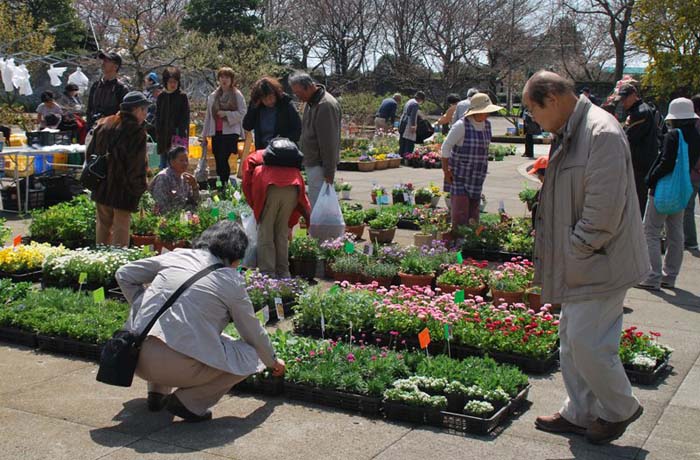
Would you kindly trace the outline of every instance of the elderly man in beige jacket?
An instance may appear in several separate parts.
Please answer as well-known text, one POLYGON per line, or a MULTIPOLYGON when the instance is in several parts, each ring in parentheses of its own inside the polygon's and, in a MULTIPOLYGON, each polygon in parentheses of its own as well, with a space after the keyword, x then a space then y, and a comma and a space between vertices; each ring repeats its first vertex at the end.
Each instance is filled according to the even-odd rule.
POLYGON ((650 267, 636 192, 629 145, 622 127, 611 115, 593 104, 584 96, 577 96, 572 83, 552 72, 540 71, 531 77, 524 89, 523 100, 538 124, 555 136, 541 193, 535 228, 535 281, 542 286, 543 301, 563 304, 559 328, 561 370, 568 396, 562 408, 555 415, 537 417, 536 428, 551 432, 584 434, 591 443, 601 444, 619 438, 630 424, 642 415, 643 409, 634 395, 619 356, 619 347, 623 318, 623 302, 627 289, 645 277, 650 267))

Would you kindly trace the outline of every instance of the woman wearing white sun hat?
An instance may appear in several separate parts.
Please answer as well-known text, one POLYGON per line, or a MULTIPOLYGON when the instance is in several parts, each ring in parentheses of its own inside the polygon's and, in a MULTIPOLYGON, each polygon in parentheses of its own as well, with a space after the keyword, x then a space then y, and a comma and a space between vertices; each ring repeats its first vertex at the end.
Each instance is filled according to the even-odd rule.
POLYGON ((695 114, 692 100, 685 98, 678 98, 671 101, 666 121, 670 128, 664 139, 662 151, 653 165, 647 177, 647 184, 650 189, 649 198, 644 218, 644 226, 651 264, 651 271, 646 280, 638 285, 639 288, 658 291, 661 287, 674 289, 676 280, 682 264, 684 239, 683 228, 683 210, 674 214, 661 214, 657 212, 654 203, 654 194, 657 183, 662 178, 673 172, 678 154, 679 142, 687 142, 689 165, 689 176, 691 170, 697 167, 700 156, 700 133, 696 125, 696 121, 699 117, 695 114), (660 244, 661 231, 665 228, 666 234, 666 244, 667 248, 662 267, 660 244))

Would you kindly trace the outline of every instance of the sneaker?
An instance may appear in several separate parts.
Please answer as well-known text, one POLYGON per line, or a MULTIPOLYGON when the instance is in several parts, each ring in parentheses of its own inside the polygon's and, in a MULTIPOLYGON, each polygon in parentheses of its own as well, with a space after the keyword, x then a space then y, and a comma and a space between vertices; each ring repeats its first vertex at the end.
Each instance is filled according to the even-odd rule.
POLYGON ((662 280, 661 285, 662 288, 673 289, 675 288, 675 282, 669 282, 663 281, 662 280))
POLYGON ((660 287, 659 285, 646 282, 642 282, 644 283, 640 283, 635 286, 636 288, 641 289, 652 291, 660 291, 660 287))
POLYGON ((609 422, 599 418, 587 429, 585 435, 587 440, 593 444, 605 444, 617 439, 623 435, 627 427, 641 416, 643 412, 643 407, 640 405, 633 415, 626 420, 619 422, 609 422))
POLYGON ((212 419, 212 415, 211 411, 206 411, 204 414, 200 415, 195 414, 185 407, 175 394, 171 394, 166 397, 167 400, 165 408, 171 413, 181 418, 186 422, 194 423, 198 422, 207 421, 212 419))
POLYGON ((535 422, 535 427, 540 430, 555 433, 570 433, 584 435, 586 432, 586 428, 574 424, 565 419, 562 415, 558 412, 550 416, 538 416, 535 422))

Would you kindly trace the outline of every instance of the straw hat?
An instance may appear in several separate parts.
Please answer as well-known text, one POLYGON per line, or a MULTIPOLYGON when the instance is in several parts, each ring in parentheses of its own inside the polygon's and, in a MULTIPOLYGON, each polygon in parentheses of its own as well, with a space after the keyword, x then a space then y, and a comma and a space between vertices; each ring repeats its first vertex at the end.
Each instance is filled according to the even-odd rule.
POLYGON ((477 114, 498 112, 504 108, 497 105, 492 104, 490 99, 488 95, 484 93, 478 93, 471 97, 471 104, 469 109, 465 115, 465 117, 477 114))
POLYGON ((669 108, 668 114, 664 120, 681 120, 696 119, 700 118, 694 111, 694 107, 693 103, 690 99, 684 98, 678 98, 671 101, 669 108))

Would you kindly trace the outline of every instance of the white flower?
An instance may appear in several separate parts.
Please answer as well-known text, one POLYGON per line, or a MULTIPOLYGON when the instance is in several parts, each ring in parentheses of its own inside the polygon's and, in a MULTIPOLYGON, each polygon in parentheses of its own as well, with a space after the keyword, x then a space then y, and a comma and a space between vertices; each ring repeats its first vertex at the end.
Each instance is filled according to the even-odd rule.
POLYGON ((656 359, 647 355, 643 353, 637 353, 633 358, 631 363, 635 366, 640 367, 647 369, 653 369, 656 365, 656 359))

